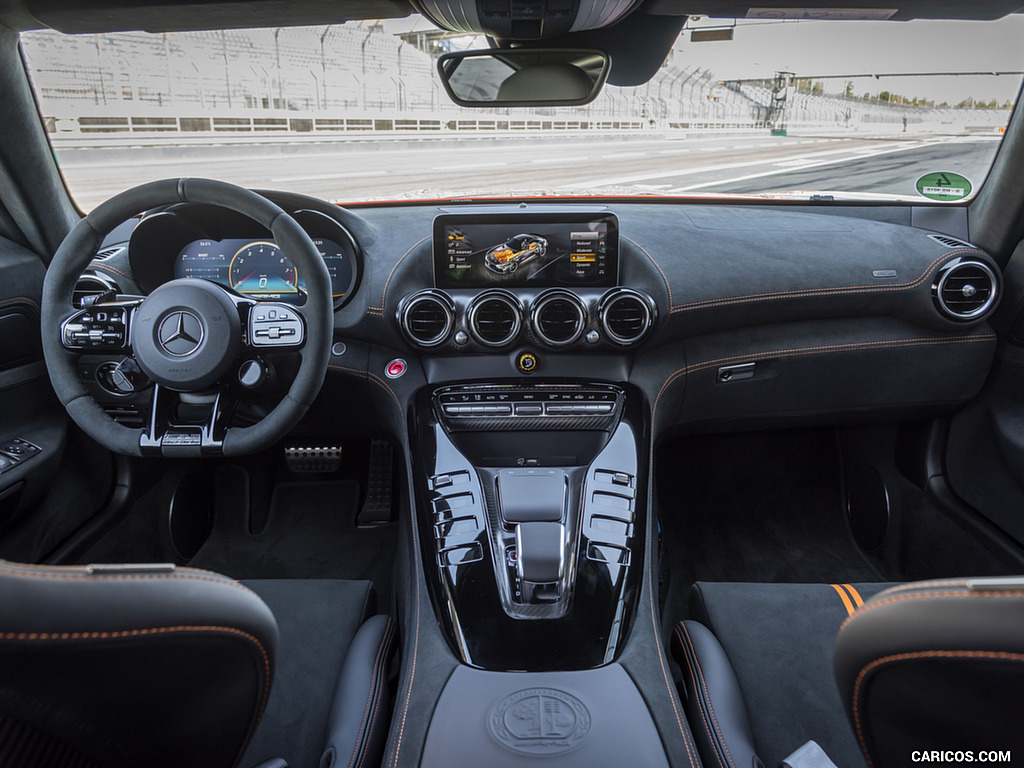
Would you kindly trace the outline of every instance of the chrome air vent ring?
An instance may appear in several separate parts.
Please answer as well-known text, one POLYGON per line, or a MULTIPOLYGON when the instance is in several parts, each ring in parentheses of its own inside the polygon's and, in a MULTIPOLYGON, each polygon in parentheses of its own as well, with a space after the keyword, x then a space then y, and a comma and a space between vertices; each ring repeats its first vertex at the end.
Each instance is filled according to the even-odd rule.
POLYGON ((466 323, 473 338, 482 345, 490 347, 499 347, 511 343, 519 334, 522 327, 523 311, 521 304, 513 294, 497 290, 483 293, 474 298, 467 311, 466 323))
POLYGON ((412 342, 422 347, 434 347, 446 342, 455 325, 455 308, 450 298, 444 293, 433 290, 425 290, 417 293, 404 302, 399 311, 399 320, 403 331, 412 342))
POLYGON ((580 338, 585 331, 587 315, 586 309, 578 297, 572 292, 557 289, 543 293, 534 304, 531 314, 531 325, 534 333, 541 342, 553 347, 564 347, 572 344, 580 338))
POLYGON ((652 300, 640 292, 626 288, 618 288, 610 291, 602 298, 599 308, 599 320, 601 328, 607 338, 614 343, 624 346, 636 344, 644 339, 653 326, 655 311, 652 300))
POLYGON ((975 321, 980 319, 993 309, 999 294, 999 284, 997 275, 989 265, 979 260, 956 259, 943 267, 938 274, 936 282, 932 286, 933 298, 939 310, 950 319, 961 322, 975 321))

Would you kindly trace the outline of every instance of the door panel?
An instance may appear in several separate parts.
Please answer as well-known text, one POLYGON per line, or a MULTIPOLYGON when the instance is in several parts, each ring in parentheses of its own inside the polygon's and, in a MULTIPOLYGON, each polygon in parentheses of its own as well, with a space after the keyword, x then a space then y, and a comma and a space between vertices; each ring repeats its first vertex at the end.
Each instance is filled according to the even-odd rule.
POLYGON ((1001 337, 1000 349, 988 382, 980 399, 952 419, 947 454, 947 471, 951 487, 960 497, 1024 546, 1024 244, 1020 244, 1004 273, 1004 294, 993 323, 1001 337))
POLYGON ((65 412, 50 387, 42 357, 39 335, 39 301, 45 269, 37 255, 15 244, 0 238, 0 557, 32 561, 39 559, 57 543, 53 539, 68 535, 67 525, 61 523, 68 510, 46 509, 45 500, 63 486, 61 465, 67 438, 67 420, 65 412))

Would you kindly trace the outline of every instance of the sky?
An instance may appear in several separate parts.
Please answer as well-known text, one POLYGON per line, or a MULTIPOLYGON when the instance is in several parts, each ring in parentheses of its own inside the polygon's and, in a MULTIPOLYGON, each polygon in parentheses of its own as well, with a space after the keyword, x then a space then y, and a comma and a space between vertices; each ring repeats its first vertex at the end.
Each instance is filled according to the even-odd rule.
MULTIPOLYGON (((1024 14, 1015 14, 994 22, 921 20, 907 21, 797 21, 775 22, 690 18, 671 55, 674 65, 707 68, 717 79, 771 78, 777 70, 808 76, 833 74, 980 71, 1024 71, 1024 14), (689 43, 689 28, 728 26, 737 23, 733 41, 689 43)), ((947 78, 861 78, 854 81, 855 96, 887 90, 911 98, 917 97, 955 104, 967 98, 1015 102, 1020 87, 1020 76, 988 77, 947 78)), ((430 22, 416 15, 386 23, 396 31, 434 28, 430 22)), ((847 81, 822 81, 828 91, 842 92, 847 81)))
MULTIPOLYGON (((688 29, 680 36, 672 55, 672 62, 685 66, 699 65, 710 69, 718 79, 770 77, 777 71, 787 71, 809 77, 833 74, 992 71, 1024 71, 1024 15, 1017 14, 995 22, 917 20, 908 22, 816 21, 766 22, 739 20, 733 41, 690 43, 688 29)), ((1016 99, 1021 76, 949 78, 859 78, 854 81, 854 94, 887 90, 907 96, 956 103, 969 97, 1002 102, 1016 99)), ((688 22, 688 26, 703 27, 728 25, 734 22, 707 18, 688 22)), ((846 80, 822 81, 828 90, 843 91, 846 80)))

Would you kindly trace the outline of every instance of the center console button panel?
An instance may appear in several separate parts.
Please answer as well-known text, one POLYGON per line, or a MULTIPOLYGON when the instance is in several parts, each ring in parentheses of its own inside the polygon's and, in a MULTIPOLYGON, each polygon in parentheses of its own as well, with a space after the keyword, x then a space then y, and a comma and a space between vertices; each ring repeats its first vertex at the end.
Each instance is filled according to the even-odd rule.
POLYGON ((617 421, 621 403, 620 392, 613 387, 598 385, 580 386, 538 382, 529 384, 452 386, 438 390, 435 396, 435 407, 445 426, 454 431, 467 430, 608 429, 617 421))
POLYGON ((649 428, 646 405, 639 391, 629 386, 558 380, 518 381, 424 389, 417 395, 412 430, 419 526, 429 586, 449 641, 464 663, 485 669, 534 671, 595 668, 612 661, 632 621, 640 583, 646 537, 646 463, 649 428))

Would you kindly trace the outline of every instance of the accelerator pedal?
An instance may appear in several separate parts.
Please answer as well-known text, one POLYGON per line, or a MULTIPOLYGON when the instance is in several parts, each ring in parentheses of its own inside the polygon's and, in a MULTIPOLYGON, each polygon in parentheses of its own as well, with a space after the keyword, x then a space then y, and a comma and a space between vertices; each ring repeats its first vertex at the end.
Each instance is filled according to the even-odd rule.
POLYGON ((373 439, 370 450, 370 460, 365 500, 357 519, 358 526, 373 526, 392 522, 393 496, 393 469, 394 457, 391 443, 373 439))
POLYGON ((342 458, 342 445, 325 445, 290 445, 285 447, 285 459, 287 467, 291 472, 300 473, 333 473, 340 467, 342 458))

